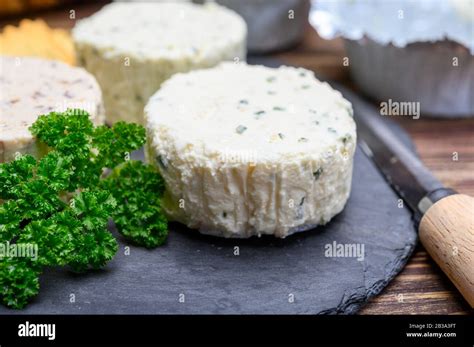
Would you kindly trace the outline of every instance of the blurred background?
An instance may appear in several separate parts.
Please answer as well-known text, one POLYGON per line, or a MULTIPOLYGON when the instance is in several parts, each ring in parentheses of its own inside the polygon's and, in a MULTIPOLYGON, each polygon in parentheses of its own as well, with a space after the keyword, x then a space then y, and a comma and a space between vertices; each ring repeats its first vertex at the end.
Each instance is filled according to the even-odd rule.
MULTIPOLYGON (((474 86, 474 29, 473 25, 474 7, 473 0, 367 1, 348 0, 330 1, 288 0, 216 0, 221 4, 236 10, 248 23, 248 54, 259 59, 274 59, 284 64, 300 66, 314 71, 319 78, 337 81, 355 90, 379 107, 380 102, 389 98, 400 101, 415 101, 421 103, 421 117, 390 117, 410 134, 423 161, 443 183, 463 193, 474 195, 474 86)), ((0 54, 19 56, 37 56, 64 61, 72 65, 77 65, 74 48, 68 32, 78 20, 92 15, 110 1, 42 0, 0 0, 0 54)), ((429 258, 420 245, 406 268, 383 292, 361 311, 362 314, 424 314, 464 314, 472 312, 451 284, 429 258)))

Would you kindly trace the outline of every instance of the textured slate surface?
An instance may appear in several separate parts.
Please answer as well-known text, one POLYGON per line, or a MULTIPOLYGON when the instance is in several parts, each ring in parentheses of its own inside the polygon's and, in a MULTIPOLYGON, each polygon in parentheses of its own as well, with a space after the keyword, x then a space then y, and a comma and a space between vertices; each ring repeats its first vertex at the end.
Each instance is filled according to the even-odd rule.
MULTIPOLYGON (((283 240, 266 237, 243 240, 229 240, 201 235, 178 224, 172 224, 169 240, 165 246, 154 250, 148 250, 128 245, 118 236, 120 248, 115 258, 105 269, 81 275, 73 274, 64 269, 50 269, 42 276, 40 295, 24 310, 15 312, 0 306, 0 313, 25 313, 40 314, 59 313, 72 314, 83 313, 111 314, 126 313, 134 314, 153 313, 178 314, 193 313, 210 314, 214 313, 237 314, 242 313, 353 314, 371 297, 379 293, 405 264, 415 245, 417 238, 409 210, 398 208, 398 198, 368 158, 358 149, 356 153, 351 196, 344 211, 325 226, 290 236, 283 240), (335 242, 339 244, 364 244, 365 256, 363 262, 351 257, 325 257, 325 245, 335 242), (125 255, 125 247, 129 247, 131 254, 125 255), (233 255, 237 245, 240 255, 233 255), (70 303, 72 293, 76 302, 70 303)), ((411 145, 406 134, 396 126, 395 131, 411 145)))

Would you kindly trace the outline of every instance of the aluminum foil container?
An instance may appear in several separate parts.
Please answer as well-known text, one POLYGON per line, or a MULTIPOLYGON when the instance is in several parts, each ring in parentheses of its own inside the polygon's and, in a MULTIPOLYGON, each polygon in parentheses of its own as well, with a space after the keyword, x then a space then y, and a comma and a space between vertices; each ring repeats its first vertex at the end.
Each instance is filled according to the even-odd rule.
MULTIPOLYGON (((291 47, 297 44, 303 37, 308 20, 310 5, 310 0, 153 0, 156 2, 160 1, 165 2, 171 1, 180 2, 192 2, 196 4, 203 4, 209 2, 214 2, 232 9, 243 17, 246 22, 248 27, 247 47, 248 53, 260 54, 283 50, 291 47)), ((113 0, 121 2, 142 2, 151 0, 113 0)))
POLYGON ((324 39, 332 39, 339 36, 344 38, 352 77, 364 93, 380 101, 419 102, 422 114, 437 117, 465 117, 474 116, 474 24, 470 14, 474 9, 474 0, 420 0, 416 1, 402 0, 375 1, 353 0, 342 0, 336 1, 318 0, 313 2, 310 16, 310 22, 324 39))
POLYGON ((242 16, 248 25, 248 40, 247 47, 250 53, 265 53, 285 49, 297 44, 302 39, 308 19, 310 4, 309 0, 216 0, 216 2, 234 10, 242 16), (288 17, 295 15, 292 19, 288 17))

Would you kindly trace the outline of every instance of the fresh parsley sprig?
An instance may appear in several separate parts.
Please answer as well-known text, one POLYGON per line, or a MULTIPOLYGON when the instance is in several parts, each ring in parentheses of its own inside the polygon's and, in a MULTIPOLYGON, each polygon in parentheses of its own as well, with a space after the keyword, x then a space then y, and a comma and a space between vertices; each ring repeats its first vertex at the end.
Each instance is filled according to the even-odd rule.
POLYGON ((5 305, 14 308, 23 308, 39 292, 39 277, 45 266, 68 266, 77 272, 100 268, 113 258, 118 248, 117 242, 107 228, 110 217, 114 220, 118 230, 133 243, 150 248, 163 244, 167 236, 167 221, 161 209, 161 197, 164 190, 163 180, 153 168, 138 161, 128 160, 130 153, 145 144, 145 131, 142 126, 120 122, 111 127, 102 126, 94 127, 87 112, 80 110, 69 110, 40 116, 30 129, 37 140, 47 145, 49 152, 38 160, 29 155, 20 156, 12 162, 0 164, 0 242, 12 244, 30 244, 38 246, 38 259, 0 257, 0 298, 5 305))

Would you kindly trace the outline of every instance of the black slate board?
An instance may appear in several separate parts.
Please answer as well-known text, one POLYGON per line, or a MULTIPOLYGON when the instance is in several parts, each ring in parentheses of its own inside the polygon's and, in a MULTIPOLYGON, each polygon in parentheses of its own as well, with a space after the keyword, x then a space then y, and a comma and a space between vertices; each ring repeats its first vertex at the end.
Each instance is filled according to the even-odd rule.
MULTIPOLYGON (((42 277, 40 295, 23 311, 13 311, 0 306, 0 313, 48 314, 54 313, 69 314, 142 314, 147 313, 184 314, 188 313, 245 314, 275 313, 314 314, 353 314, 371 297, 376 296, 402 268, 413 251, 417 238, 410 211, 398 207, 398 197, 388 185, 372 163, 358 147, 356 152, 351 196, 344 211, 325 226, 291 236, 282 240, 271 237, 253 238, 246 240, 230 240, 201 235, 179 224, 171 224, 169 239, 165 246, 152 250, 131 246, 116 234, 120 244, 119 252, 105 269, 80 275, 73 274, 64 269, 48 269, 42 277), (325 257, 325 244, 364 244, 365 256, 363 262, 351 257, 325 257), (240 255, 233 255, 237 245, 240 255), (131 254, 125 254, 128 248, 131 254)), ((412 147, 409 137, 398 127, 392 124, 394 130, 412 147)))

